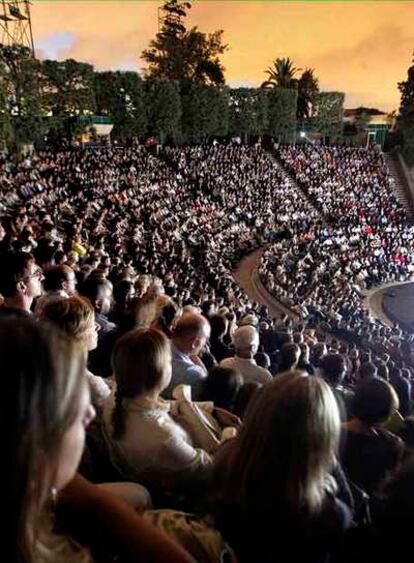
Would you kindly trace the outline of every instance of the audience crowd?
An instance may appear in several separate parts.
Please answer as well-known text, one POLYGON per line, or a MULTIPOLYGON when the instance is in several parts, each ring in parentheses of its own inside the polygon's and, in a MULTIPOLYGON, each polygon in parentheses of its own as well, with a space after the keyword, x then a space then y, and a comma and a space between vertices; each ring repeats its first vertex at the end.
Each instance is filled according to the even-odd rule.
POLYGON ((379 151, 314 145, 280 147, 273 157, 260 146, 220 145, 166 148, 157 157, 141 147, 37 153, 23 159, 5 153, 0 156, 0 344, 4 373, 2 420, 7 442, 6 477, 6 549, 10 561, 272 562, 280 559, 301 562, 387 561, 410 548, 409 523, 414 514, 411 490, 414 486, 412 394, 414 347, 413 336, 375 320, 362 302, 365 291, 381 283, 410 279, 413 265, 412 242, 414 231, 392 191, 392 184, 382 155, 379 151), (265 246, 260 268, 261 279, 269 291, 292 311, 272 319, 266 307, 250 300, 232 278, 232 270, 243 255, 265 246))

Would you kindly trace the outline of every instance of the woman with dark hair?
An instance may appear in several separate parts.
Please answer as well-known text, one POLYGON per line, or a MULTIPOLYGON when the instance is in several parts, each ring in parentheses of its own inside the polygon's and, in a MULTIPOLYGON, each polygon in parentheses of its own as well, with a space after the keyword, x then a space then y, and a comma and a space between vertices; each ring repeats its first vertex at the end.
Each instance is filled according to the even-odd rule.
POLYGON ((342 460, 344 468, 349 478, 357 485, 370 494, 377 491, 382 481, 396 469, 402 458, 404 451, 404 446, 402 440, 382 427, 398 409, 398 397, 392 386, 382 379, 374 377, 362 380, 356 389, 352 404, 353 418, 345 425, 346 431, 345 445, 342 449, 342 460))
POLYGON ((3 374, 3 389, 0 413, 7 454, 2 464, 7 484, 3 497, 4 518, 2 530, 2 548, 6 560, 15 563, 90 563, 95 560, 88 548, 96 548, 107 557, 112 552, 124 561, 175 561, 179 563, 190 563, 191 559, 184 551, 162 535, 116 497, 75 475, 83 450, 86 429, 95 416, 85 378, 85 357, 81 349, 72 342, 61 338, 29 320, 0 319, 0 350, 3 374), (56 534, 53 524, 53 511, 58 508, 58 526, 60 530, 71 530, 71 537, 56 534), (87 548, 74 541, 75 536, 87 548))
POLYGON ((221 362, 225 358, 231 356, 231 353, 227 345, 225 344, 224 339, 228 329, 229 323, 228 319, 223 315, 216 314, 210 317, 211 334, 210 337, 210 350, 217 362, 221 362))
POLYGON ((155 304, 154 319, 151 324, 151 327, 161 331, 169 338, 171 338, 175 325, 181 314, 181 309, 168 295, 161 295, 156 299, 155 304))
POLYGON ((339 413, 335 399, 328 385, 319 378, 302 376, 299 372, 286 372, 264 388, 250 406, 239 435, 223 452, 216 467, 214 511, 217 527, 235 551, 240 563, 273 562, 288 554, 290 561, 324 562, 327 554, 338 547, 344 531, 350 524, 351 515, 347 507, 335 497, 336 483, 331 474, 336 461, 340 429, 339 413))
POLYGON ((203 384, 203 390, 201 400, 212 401, 216 407, 222 408, 232 412, 234 407, 235 400, 238 393, 243 384, 243 379, 240 373, 236 369, 217 366, 213 368, 209 371, 208 375, 203 384))

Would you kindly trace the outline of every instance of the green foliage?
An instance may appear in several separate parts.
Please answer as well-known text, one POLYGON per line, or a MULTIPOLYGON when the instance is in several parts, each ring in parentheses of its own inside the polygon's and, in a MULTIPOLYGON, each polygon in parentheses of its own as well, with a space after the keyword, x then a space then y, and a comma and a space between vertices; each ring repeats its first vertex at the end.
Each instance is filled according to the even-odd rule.
POLYGON ((220 61, 220 57, 227 49, 227 45, 223 44, 223 31, 218 31, 208 34, 201 32, 196 27, 186 30, 185 21, 190 4, 170 0, 163 6, 163 14, 164 18, 161 30, 150 43, 149 48, 143 51, 142 58, 147 64, 147 68, 145 74, 147 78, 160 80, 176 80, 181 83, 190 81, 199 84, 212 84, 221 85, 225 84, 224 69, 220 61))
POLYGON ((400 83, 398 86, 401 93, 400 114, 398 122, 402 133, 404 142, 403 153, 407 162, 410 166, 414 164, 414 58, 413 63, 409 68, 407 74, 407 80, 400 83))
POLYGON ((227 89, 196 84, 193 84, 188 86, 182 94, 182 105, 183 109, 182 122, 182 130, 183 136, 186 141, 199 141, 204 140, 212 136, 223 136, 227 134, 228 130, 228 120, 229 106, 228 93, 227 89))
POLYGON ((231 135, 236 136, 246 137, 254 135, 261 135, 266 132, 268 123, 268 99, 267 92, 261 89, 247 88, 239 88, 230 90, 229 103, 230 103, 229 112, 229 131, 231 135))
POLYGON ((313 69, 307 68, 302 74, 297 83, 298 91, 297 116, 300 121, 310 119, 313 113, 315 99, 316 95, 319 91, 319 82, 313 69))
POLYGON ((64 61, 45 60, 42 64, 43 78, 43 97, 44 109, 51 117, 52 126, 59 134, 65 136, 70 142, 74 134, 81 132, 82 128, 77 116, 92 114, 95 109, 94 82, 94 70, 92 65, 69 59, 64 61))
POLYGON ((296 125, 297 121, 296 117, 297 105, 297 90, 289 88, 276 87, 268 92, 268 130, 269 134, 278 139, 279 142, 293 142, 295 139, 296 125))
POLYGON ((39 93, 40 63, 32 57, 30 50, 24 47, 16 46, 0 46, 0 97, 1 119, 0 129, 4 142, 14 150, 19 151, 22 144, 31 142, 43 131, 44 123, 41 114, 41 101, 39 93))
POLYGON ((108 115, 111 119, 114 125, 112 136, 119 139, 144 135, 147 127, 147 117, 146 113, 144 85, 139 75, 135 72, 106 71, 108 72, 96 72, 94 78, 94 84, 96 103, 96 113, 99 115, 108 115))
POLYGON ((273 62, 273 66, 269 68, 265 71, 268 76, 268 80, 262 83, 261 88, 273 87, 292 88, 297 88, 297 80, 295 76, 300 69, 296 68, 292 60, 288 57, 286 58, 278 58, 273 62))
POLYGON ((323 137, 328 137, 332 140, 339 140, 342 138, 343 130, 343 115, 344 93, 338 92, 320 92, 315 97, 315 111, 312 123, 315 131, 319 133, 323 137))
POLYGON ((179 135, 181 118, 182 113, 179 84, 175 81, 159 80, 148 80, 146 83, 146 103, 148 122, 148 132, 159 137, 161 142, 165 141, 166 135, 175 138, 179 135))

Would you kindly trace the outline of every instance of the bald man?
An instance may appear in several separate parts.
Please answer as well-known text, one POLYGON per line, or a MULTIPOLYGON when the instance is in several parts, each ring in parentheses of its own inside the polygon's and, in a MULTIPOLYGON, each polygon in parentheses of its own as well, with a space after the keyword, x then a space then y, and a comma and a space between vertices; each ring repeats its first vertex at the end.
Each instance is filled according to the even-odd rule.
POLYGON ((210 336, 210 325, 206 318, 199 314, 195 313, 186 313, 178 321, 172 336, 172 376, 170 385, 163 393, 164 398, 171 399, 173 390, 177 385, 182 384, 191 386, 193 400, 198 400, 200 397, 204 380, 207 376, 207 372, 205 367, 198 356, 210 336))

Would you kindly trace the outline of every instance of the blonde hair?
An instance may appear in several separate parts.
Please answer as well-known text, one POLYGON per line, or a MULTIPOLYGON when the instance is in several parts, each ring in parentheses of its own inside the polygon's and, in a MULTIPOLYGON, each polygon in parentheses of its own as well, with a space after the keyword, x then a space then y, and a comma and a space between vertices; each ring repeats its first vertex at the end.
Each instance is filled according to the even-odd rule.
POLYGON ((242 430, 235 442, 231 457, 227 464, 224 498, 248 511, 249 506, 272 506, 276 511, 278 506, 292 514, 305 517, 317 514, 321 509, 327 491, 334 489, 335 484, 330 475, 337 451, 340 433, 340 417, 336 401, 328 385, 320 378, 303 376, 301 372, 293 371, 278 375, 274 382, 262 389, 249 407, 242 430))
POLYGON ((51 302, 45 305, 42 311, 41 318, 46 321, 51 325, 82 345, 87 345, 87 332, 90 328, 92 322, 94 322, 94 310, 88 299, 80 296, 73 296, 69 298, 51 302))
POLYGON ((36 555, 38 546, 48 539, 52 541, 51 532, 45 522, 44 516, 51 489, 54 485, 59 465, 62 442, 66 433, 78 416, 83 386, 87 384, 84 378, 85 366, 85 356, 74 343, 46 330, 41 324, 24 319, 0 321, 0 351, 7 377, 2 410, 7 420, 8 449, 7 462, 4 467, 10 491, 5 498, 5 510, 8 514, 5 531, 4 548, 13 561, 29 562, 39 560, 36 555))
POLYGON ((124 433, 125 417, 123 399, 129 399, 134 398, 154 389, 159 385, 171 360, 170 346, 167 337, 160 331, 153 329, 136 329, 127 333, 116 342, 112 356, 112 365, 117 385, 117 389, 115 397, 115 405, 112 417, 113 429, 113 435, 114 439, 120 439, 124 433))

